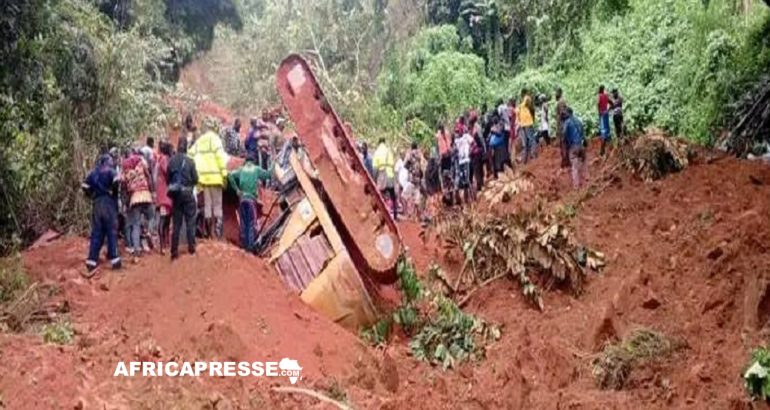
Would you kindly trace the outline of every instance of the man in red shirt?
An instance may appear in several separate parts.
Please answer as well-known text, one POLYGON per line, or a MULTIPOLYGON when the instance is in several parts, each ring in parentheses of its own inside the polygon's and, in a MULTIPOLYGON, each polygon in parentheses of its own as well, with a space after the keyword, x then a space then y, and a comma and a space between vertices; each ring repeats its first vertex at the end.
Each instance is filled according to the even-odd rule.
POLYGON ((604 157, 607 143, 611 140, 611 134, 609 120, 609 112, 610 100, 608 95, 606 94, 604 84, 599 87, 597 107, 599 115, 599 130, 602 142, 600 155, 604 157))

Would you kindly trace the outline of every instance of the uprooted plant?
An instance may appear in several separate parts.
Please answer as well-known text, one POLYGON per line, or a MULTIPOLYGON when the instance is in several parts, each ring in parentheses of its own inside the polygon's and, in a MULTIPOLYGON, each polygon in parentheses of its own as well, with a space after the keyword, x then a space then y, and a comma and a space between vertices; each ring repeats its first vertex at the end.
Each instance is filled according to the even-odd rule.
POLYGON ((603 389, 619 390, 624 387, 634 367, 661 358, 668 357, 682 345, 660 333, 649 329, 637 329, 620 343, 607 345, 599 356, 592 361, 592 372, 597 386, 603 389))
POLYGON ((577 245, 567 227, 559 223, 553 215, 546 214, 539 208, 528 212, 498 216, 464 212, 444 218, 437 224, 437 229, 450 246, 462 251, 464 264, 461 272, 451 287, 451 292, 456 296, 463 296, 458 305, 463 306, 475 290, 495 280, 509 277, 518 282, 524 295, 540 309, 544 308, 541 289, 549 289, 556 286, 569 288, 575 296, 581 293, 586 274, 585 267, 596 269, 604 267, 604 255, 577 245))
POLYGON ((687 167, 694 157, 694 152, 689 145, 673 137, 665 135, 662 131, 651 129, 631 141, 622 148, 621 153, 624 165, 632 172, 645 181, 659 180, 669 174, 678 172, 687 167))

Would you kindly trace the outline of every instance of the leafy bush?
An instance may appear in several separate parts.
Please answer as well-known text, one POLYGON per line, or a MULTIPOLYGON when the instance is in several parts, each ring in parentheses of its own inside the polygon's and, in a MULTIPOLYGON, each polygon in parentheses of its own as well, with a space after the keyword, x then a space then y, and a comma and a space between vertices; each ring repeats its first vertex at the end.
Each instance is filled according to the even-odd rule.
POLYGON ((599 13, 578 31, 578 43, 570 53, 555 52, 541 65, 535 65, 496 87, 499 93, 518 95, 516 90, 525 85, 538 90, 552 91, 557 85, 563 88, 568 102, 585 122, 589 134, 597 131, 596 96, 598 85, 603 84, 609 89, 617 87, 625 98, 624 117, 630 129, 640 130, 649 126, 655 126, 702 143, 709 143, 718 128, 725 124, 725 117, 730 114, 729 105, 759 74, 757 67, 767 64, 770 50, 762 41, 763 22, 768 20, 767 10, 761 9, 748 16, 734 13, 732 1, 713 1, 705 8, 699 0, 676 1, 672 0, 630 0, 623 14, 616 14, 608 18, 599 13))
POLYGON ((431 315, 427 322, 410 342, 410 347, 413 354, 417 359, 424 360, 447 369, 454 367, 464 360, 477 360, 484 357, 486 343, 500 339, 500 329, 489 325, 472 315, 464 313, 452 300, 438 294, 433 301, 436 310, 435 315, 431 315))
POLYGON ((83 228, 87 221, 88 204, 79 192, 79 184, 99 151, 111 145, 124 146, 137 139, 144 133, 159 131, 166 119, 165 104, 162 97, 167 88, 160 82, 161 72, 172 51, 159 39, 136 29, 120 30, 88 0, 63 0, 42 4, 32 29, 18 31, 17 36, 25 42, 28 51, 14 53, 20 68, 30 66, 36 68, 26 73, 28 84, 19 89, 9 88, 0 91, 0 119, 4 124, 0 131, 0 183, 3 199, 0 203, 0 214, 12 223, 3 225, 0 240, 0 252, 7 252, 14 242, 30 240, 49 227, 61 229, 70 227, 83 228), (40 119, 21 108, 32 106, 39 110, 40 119), (9 240, 14 234, 19 239, 9 240))
POLYGON ((744 380, 747 391, 752 398, 766 401, 770 400, 770 349, 766 347, 762 347, 755 350, 752 354, 751 359, 751 363, 744 374, 744 380))

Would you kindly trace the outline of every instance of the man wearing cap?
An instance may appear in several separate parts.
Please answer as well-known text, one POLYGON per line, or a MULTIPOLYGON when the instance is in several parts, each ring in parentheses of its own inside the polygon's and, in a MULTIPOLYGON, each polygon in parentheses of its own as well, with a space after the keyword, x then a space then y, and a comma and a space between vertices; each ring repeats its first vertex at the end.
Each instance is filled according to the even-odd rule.
MULTIPOLYGON (((236 192, 240 201, 239 210, 238 208, 240 223, 240 242, 243 249, 248 251, 252 251, 254 247, 256 239, 257 203, 259 196, 259 181, 268 181, 271 177, 271 173, 263 168, 256 165, 256 158, 252 155, 247 155, 245 163, 239 168, 230 174, 228 178, 230 184, 236 192)), ((272 169, 272 165, 269 165, 269 169, 272 169)))
POLYGON ((204 202, 205 231, 207 237, 215 236, 220 240, 223 234, 223 223, 222 192, 226 182, 228 157, 222 145, 222 141, 215 131, 215 124, 207 124, 205 133, 201 136, 189 150, 188 155, 193 158, 199 179, 199 186, 202 187, 204 202))

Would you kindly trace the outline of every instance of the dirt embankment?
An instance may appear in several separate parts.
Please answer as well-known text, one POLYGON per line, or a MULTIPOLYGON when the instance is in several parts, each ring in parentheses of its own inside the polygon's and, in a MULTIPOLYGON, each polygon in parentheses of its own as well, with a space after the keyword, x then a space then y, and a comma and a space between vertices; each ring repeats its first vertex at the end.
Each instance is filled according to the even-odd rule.
MULTIPOLYGON (((184 257, 174 264, 165 258, 151 256, 117 274, 106 270, 92 282, 79 277, 86 244, 85 238, 67 238, 25 254, 23 263, 35 279, 55 283, 72 306, 71 318, 77 333, 73 346, 42 345, 37 335, 0 335, 0 394, 8 409, 72 408, 82 402, 82 408, 328 408, 312 399, 271 392, 271 386, 288 384, 288 380, 255 378, 113 378, 117 361, 146 360, 279 360, 285 356, 297 360, 304 370, 299 386, 346 398, 355 408, 392 409, 410 408, 617 409, 662 408, 725 409, 750 408, 739 376, 752 347, 767 341, 770 312, 770 171, 766 166, 727 158, 710 163, 702 162, 656 183, 642 183, 618 169, 605 190, 584 202, 569 222, 581 241, 608 254, 608 268, 590 277, 582 297, 546 292, 544 313, 532 309, 515 285, 501 280, 475 293, 467 309, 502 326, 503 338, 490 347, 485 361, 465 364, 455 371, 444 372, 409 358, 406 340, 394 340, 385 351, 366 347, 355 336, 331 324, 286 289, 264 262, 224 244, 204 243, 196 257, 184 257), (594 386, 590 363, 605 342, 619 339, 637 327, 651 328, 682 341, 687 346, 669 358, 634 369, 623 391, 603 391, 594 386)), ((537 190, 553 208, 578 198, 558 169, 558 151, 550 147, 529 168, 537 190)), ((399 227, 421 272, 433 261, 442 264, 448 272, 457 272, 461 264, 414 224, 404 223, 399 227)), ((592 162, 592 178, 605 178, 613 163, 592 162)))

